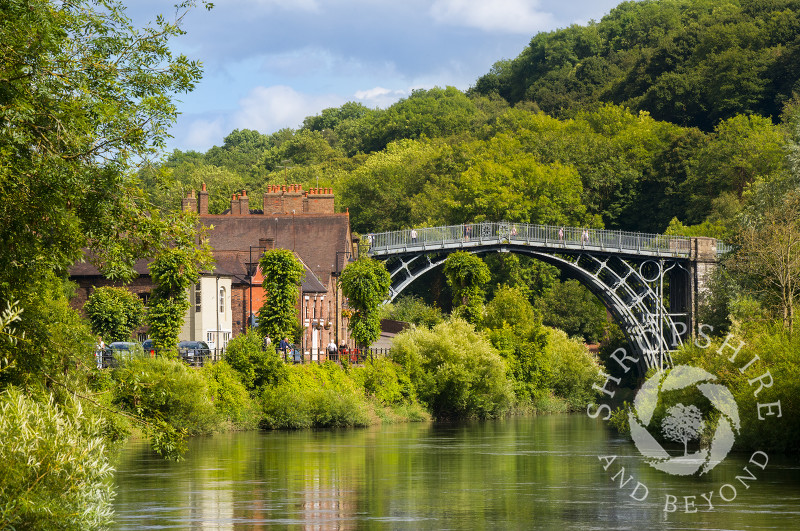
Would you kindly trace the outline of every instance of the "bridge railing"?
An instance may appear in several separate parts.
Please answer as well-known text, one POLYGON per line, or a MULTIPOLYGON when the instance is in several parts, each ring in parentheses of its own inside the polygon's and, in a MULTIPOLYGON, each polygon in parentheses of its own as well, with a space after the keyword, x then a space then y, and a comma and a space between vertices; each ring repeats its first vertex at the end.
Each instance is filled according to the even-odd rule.
POLYGON ((599 250, 662 254, 674 256, 688 256, 690 252, 690 239, 686 237, 670 236, 665 235, 560 226, 502 222, 483 222, 467 224, 410 229, 367 235, 371 254, 382 254, 393 251, 414 248, 448 248, 468 244, 478 245, 485 242, 507 241, 514 244, 535 244, 555 248, 562 247, 567 249, 588 248, 599 250))

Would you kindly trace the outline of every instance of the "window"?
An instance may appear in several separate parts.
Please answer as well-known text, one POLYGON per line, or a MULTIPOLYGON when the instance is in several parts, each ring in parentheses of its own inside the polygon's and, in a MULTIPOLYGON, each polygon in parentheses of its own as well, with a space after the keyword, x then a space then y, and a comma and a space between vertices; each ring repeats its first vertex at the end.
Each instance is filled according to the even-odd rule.
POLYGON ((226 292, 225 287, 220 287, 219 292, 219 312, 223 314, 225 313, 225 296, 226 292))
POLYGON ((196 283, 195 288, 195 311, 197 312, 201 312, 201 302, 202 298, 201 289, 201 285, 196 283))

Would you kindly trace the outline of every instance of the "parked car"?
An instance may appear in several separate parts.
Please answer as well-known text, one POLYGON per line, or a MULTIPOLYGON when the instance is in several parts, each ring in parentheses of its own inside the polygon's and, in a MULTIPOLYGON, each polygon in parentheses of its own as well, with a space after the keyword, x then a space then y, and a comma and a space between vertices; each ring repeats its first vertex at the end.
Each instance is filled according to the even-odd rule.
POLYGON ((132 342, 124 342, 120 341, 110 343, 103 355, 102 365, 104 368, 111 367, 118 367, 120 360, 129 359, 138 354, 142 354, 142 348, 138 343, 132 342))
POLYGON ((150 357, 155 357, 156 354, 158 354, 158 350, 156 349, 155 344, 153 339, 147 339, 142 342, 142 347, 145 353, 150 355, 150 357))
POLYGON ((187 363, 193 366, 202 366, 207 358, 210 356, 211 350, 207 343, 203 341, 181 341, 178 345, 178 351, 181 358, 187 363))

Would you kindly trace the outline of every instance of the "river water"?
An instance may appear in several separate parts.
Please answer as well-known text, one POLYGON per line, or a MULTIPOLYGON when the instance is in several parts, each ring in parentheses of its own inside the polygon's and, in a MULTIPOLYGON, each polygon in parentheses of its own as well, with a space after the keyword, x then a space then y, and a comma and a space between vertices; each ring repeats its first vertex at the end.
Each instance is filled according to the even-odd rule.
POLYGON ((406 424, 336 431, 246 432, 191 439, 185 461, 167 462, 152 454, 143 442, 131 442, 122 453, 117 464, 116 529, 470 529, 632 529, 771 529, 792 530, 800 528, 800 466, 795 458, 758 454, 750 464, 751 454, 732 454, 703 478, 670 476, 646 465, 629 439, 617 436, 602 423, 582 415, 552 415, 460 424, 406 424), (702 495, 710 497, 712 510, 702 495))

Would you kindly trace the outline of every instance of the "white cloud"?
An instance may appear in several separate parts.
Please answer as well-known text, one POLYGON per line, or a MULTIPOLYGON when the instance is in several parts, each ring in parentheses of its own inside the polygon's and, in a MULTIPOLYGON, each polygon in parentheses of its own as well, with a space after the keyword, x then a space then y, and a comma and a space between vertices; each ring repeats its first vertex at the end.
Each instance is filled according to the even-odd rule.
POLYGON ((177 140, 179 140, 183 150, 187 150, 206 151, 209 147, 219 143, 223 137, 227 134, 223 127, 223 118, 217 118, 212 120, 202 119, 193 120, 177 140))
POLYGON ((239 110, 234 114, 232 128, 244 128, 253 129, 266 133, 270 133, 286 127, 293 128, 298 128, 306 117, 315 115, 325 108, 339 106, 345 102, 341 97, 334 95, 311 95, 300 93, 287 86, 278 85, 269 87, 259 86, 254 88, 243 98, 239 100, 239 110))
POLYGON ((496 31, 510 33, 532 34, 538 31, 552 27, 554 23, 554 18, 552 14, 537 10, 539 0, 435 0, 430 10, 432 17, 438 22, 451 25, 459 25, 476 28, 486 31, 496 31))
POLYGON ((406 96, 409 92, 401 90, 392 90, 382 87, 375 87, 371 89, 358 91, 354 94, 355 98, 359 100, 366 106, 372 108, 378 107, 385 108, 396 102, 401 98, 406 96))

